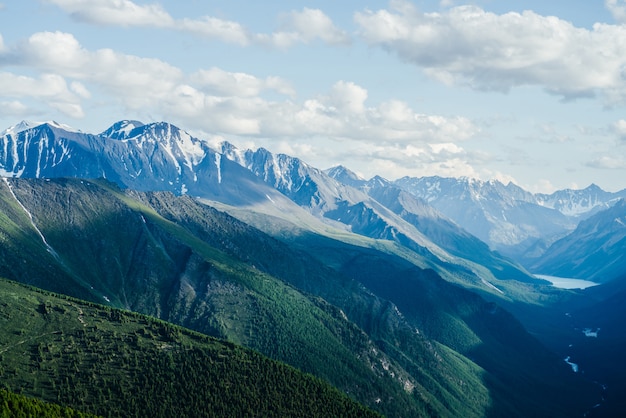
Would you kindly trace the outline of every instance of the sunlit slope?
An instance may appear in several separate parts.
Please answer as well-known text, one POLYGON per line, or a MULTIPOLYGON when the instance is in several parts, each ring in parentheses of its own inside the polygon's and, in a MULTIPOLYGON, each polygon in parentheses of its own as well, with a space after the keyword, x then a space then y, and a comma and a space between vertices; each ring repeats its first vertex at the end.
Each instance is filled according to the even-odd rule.
MULTIPOLYGON (((202 335, 158 320, 28 288, 2 279, 0 283, 0 319, 3 331, 0 337, 0 374, 4 387, 22 394, 103 416, 169 417, 310 416, 377 416, 326 383, 247 349, 202 335)), ((37 409, 44 416, 53 416, 54 408, 37 409)), ((20 410, 17 405, 10 409, 10 416, 20 410)), ((82 416, 65 410, 63 416, 82 416)), ((25 411, 34 412, 32 401, 25 411)))

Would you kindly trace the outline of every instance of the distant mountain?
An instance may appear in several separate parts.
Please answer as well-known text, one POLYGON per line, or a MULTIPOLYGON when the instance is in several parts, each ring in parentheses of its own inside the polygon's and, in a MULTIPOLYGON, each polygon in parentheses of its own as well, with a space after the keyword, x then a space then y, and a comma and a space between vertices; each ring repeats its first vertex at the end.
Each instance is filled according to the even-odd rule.
POLYGON ((626 190, 616 193, 605 192, 594 185, 582 190, 568 190, 558 191, 550 195, 530 193, 511 183, 505 185, 495 180, 485 182, 467 178, 453 178, 431 177, 416 178, 404 177, 393 183, 432 205, 459 225, 497 250, 512 257, 527 266, 540 256, 551 243, 571 232, 580 220, 591 215, 601 209, 609 207, 626 194, 626 190))
POLYGON ((475 271, 473 263, 486 265, 497 279, 515 279, 525 281, 534 281, 521 267, 499 255, 494 255, 488 247, 454 224, 427 203, 410 195, 391 183, 378 176, 367 182, 343 166, 324 171, 315 168, 296 158, 281 154, 275 155, 266 149, 240 151, 230 143, 223 143, 221 151, 226 157, 244 166, 298 204, 320 218, 330 220, 347 225, 352 232, 372 238, 394 241, 424 257, 423 266, 449 272, 453 275, 463 276, 464 283, 494 291, 488 277, 475 271))
POLYGON ((626 267, 626 200, 622 199, 609 208, 597 213, 589 218, 580 222, 576 229, 570 234, 552 244, 537 263, 532 266, 534 272, 562 277, 577 278, 600 282, 605 282, 624 275, 626 267))
POLYGON ((328 176, 335 179, 341 183, 357 188, 363 187, 368 181, 363 178, 347 168, 341 165, 330 168, 324 171, 328 176))
POLYGON ((460 227, 424 201, 392 183, 379 177, 375 177, 361 186, 371 197, 381 203, 422 232, 435 243, 452 255, 466 259, 486 267, 499 279, 513 279, 521 281, 535 281, 519 265, 507 258, 491 250, 484 242, 460 227))
POLYGON ((586 218, 602 210, 609 208, 619 200, 626 197, 626 189, 615 193, 603 191, 598 185, 593 184, 584 189, 576 190, 568 189, 560 190, 548 195, 544 194, 536 194, 535 196, 539 204, 543 206, 555 209, 568 216, 586 218))

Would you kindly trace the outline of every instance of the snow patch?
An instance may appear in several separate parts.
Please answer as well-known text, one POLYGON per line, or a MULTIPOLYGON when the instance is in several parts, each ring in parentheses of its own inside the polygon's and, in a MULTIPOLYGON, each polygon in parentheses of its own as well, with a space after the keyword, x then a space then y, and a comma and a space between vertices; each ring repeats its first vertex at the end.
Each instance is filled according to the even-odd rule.
POLYGON ((50 246, 45 237, 38 227, 35 225, 34 219, 32 215, 16 196, 12 188, 12 186, 7 178, 3 177, 3 180, 6 184, 12 196, 19 205, 28 216, 31 224, 40 237, 43 243, 46 247, 47 251, 57 259, 59 259, 58 253, 50 246))
POLYGON ((503 294, 505 293, 494 285, 483 278, 481 278, 482 283, 489 287, 490 288, 494 290, 495 290, 501 294, 503 294))
POLYGON ((221 154, 217 153, 215 153, 215 162, 217 170, 217 173, 218 183, 221 183, 222 178, 221 175, 221 154))

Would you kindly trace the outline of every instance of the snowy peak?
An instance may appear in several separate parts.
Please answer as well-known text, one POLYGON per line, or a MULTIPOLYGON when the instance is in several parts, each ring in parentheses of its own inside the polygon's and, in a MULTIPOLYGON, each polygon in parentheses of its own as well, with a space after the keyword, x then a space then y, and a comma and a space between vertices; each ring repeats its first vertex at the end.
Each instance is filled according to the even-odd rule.
POLYGON ((113 139, 118 139, 122 140, 132 136, 131 132, 137 128, 144 126, 145 125, 141 122, 133 120, 124 120, 117 122, 99 135, 113 139))
POLYGON ((567 189, 558 191, 550 195, 542 194, 537 195, 538 202, 543 206, 555 209, 568 216, 578 217, 583 216, 588 216, 608 208, 620 199, 626 197, 626 190, 615 193, 607 192, 603 190, 595 184, 592 184, 585 189, 577 190, 567 189))
POLYGON ((342 183, 350 186, 359 188, 363 186, 366 182, 366 180, 357 174, 342 165, 338 165, 324 171, 328 176, 342 183))
POLYGON ((13 126, 6 129, 0 133, 0 136, 17 135, 25 131, 37 128, 43 125, 47 125, 51 127, 63 130, 69 132, 81 132, 77 130, 69 126, 70 125, 61 124, 55 121, 46 121, 42 122, 28 121, 24 120, 19 123, 13 126))

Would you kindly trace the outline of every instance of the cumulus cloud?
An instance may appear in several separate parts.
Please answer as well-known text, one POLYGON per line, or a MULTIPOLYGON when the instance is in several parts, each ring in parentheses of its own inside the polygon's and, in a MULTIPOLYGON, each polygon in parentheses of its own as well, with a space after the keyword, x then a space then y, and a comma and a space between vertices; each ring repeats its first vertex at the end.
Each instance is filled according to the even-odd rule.
POLYGON ((264 43, 283 48, 291 46, 296 43, 307 43, 319 39, 330 44, 346 44, 350 42, 350 37, 346 32, 336 27, 330 18, 319 9, 313 9, 305 8, 301 11, 293 11, 282 16, 282 24, 280 30, 270 35, 257 35, 256 37, 260 43, 264 43))
MULTIPOLYGON (((70 90, 66 81, 63 77, 55 74, 44 74, 37 78, 24 76, 20 76, 7 72, 2 72, 0 75, 0 91, 2 96, 9 98, 32 98, 46 102, 52 107, 73 118, 79 118, 85 115, 80 104, 80 98, 70 90)), ((19 111, 22 110, 20 102, 13 101, 4 103, 12 105, 8 108, 19 111)))
MULTIPOLYGON (((73 35, 61 32, 38 32, 19 44, 17 50, 12 52, 9 63, 36 68, 43 71, 60 74, 64 77, 95 83, 107 89, 111 93, 127 99, 126 104, 131 108, 139 107, 165 95, 182 79, 183 74, 181 70, 160 60, 121 54, 110 49, 103 49, 92 51, 83 48, 73 35)), ((87 88, 79 83, 72 86, 78 95, 89 96, 87 88)))
POLYGON ((70 14, 74 19, 84 22, 105 25, 128 26, 144 26, 171 27, 174 22, 173 18, 158 4, 139 5, 129 0, 47 0, 47 2, 54 4, 58 6, 70 14))
POLYGON ((287 81, 277 77, 269 77, 262 79, 249 74, 238 72, 228 72, 216 67, 205 70, 201 70, 192 75, 191 78, 196 85, 212 93, 225 96, 231 96, 250 97, 259 95, 265 90, 273 90, 281 94, 290 96, 294 96, 295 92, 292 86, 287 81))
POLYGON ((179 68, 159 60, 120 53, 110 49, 88 50, 71 34, 60 32, 39 32, 12 46, 10 54, 0 55, 0 61, 11 67, 25 67, 42 75, 32 77, 18 76, 8 72, 0 73, 0 100, 7 98, 14 109, 19 111, 19 105, 9 100, 31 99, 73 118, 84 117, 83 106, 89 101, 90 107, 111 104, 120 104, 137 118, 144 116, 171 121, 193 131, 286 144, 296 147, 304 140, 319 155, 335 151, 338 143, 350 149, 353 156, 363 155, 374 159, 373 167, 391 162, 397 163, 397 170, 418 166, 439 174, 469 175, 468 154, 457 144, 477 134, 480 130, 471 120, 461 117, 448 117, 419 113, 404 101, 394 100, 370 103, 367 89, 351 81, 341 80, 330 86, 325 93, 297 100, 296 92, 289 82, 278 77, 260 77, 240 72, 231 72, 215 67, 188 73, 179 68), (92 91, 98 91, 98 103, 91 103, 92 91), (325 145, 317 145, 322 137, 325 145))
POLYGON ((626 169, 626 161, 624 158, 617 156, 602 156, 591 160, 586 164, 588 167, 600 169, 609 169, 614 170, 619 169, 621 170, 626 169))
POLYGON ((286 48, 298 43, 307 43, 318 39, 331 44, 345 44, 350 42, 349 35, 335 26, 331 19, 319 9, 305 8, 301 11, 293 11, 282 16, 280 30, 270 34, 252 34, 240 23, 209 16, 175 19, 159 4, 139 5, 130 0, 45 0, 59 7, 77 21, 93 24, 117 26, 139 26, 171 29, 188 32, 197 36, 245 46, 252 44, 260 44, 273 47, 286 48))
POLYGON ((251 36, 243 26, 237 22, 220 19, 208 16, 205 16, 198 19, 191 19, 187 18, 183 19, 178 23, 174 23, 174 28, 181 30, 187 31, 198 36, 210 39, 217 39, 229 43, 237 44, 243 46, 251 44, 251 36))
POLYGON ((617 121, 612 125, 611 129, 621 140, 626 141, 626 120, 622 119, 621 119, 617 121))
POLYGON ((602 91, 610 101, 623 100, 626 96, 625 72, 626 66, 626 44, 620 41, 626 37, 626 26, 601 24, 595 24, 592 29, 578 28, 568 22, 552 16, 546 17, 532 12, 497 14, 487 12, 476 6, 455 7, 440 13, 422 13, 401 1, 395 1, 389 10, 365 11, 356 13, 354 18, 359 28, 360 35, 369 45, 381 47, 422 68, 430 76, 444 83, 468 86, 475 89, 505 91, 517 86, 535 85, 566 98, 594 95, 602 91))
POLYGON ((622 23, 626 23, 626 2, 622 0, 605 0, 605 4, 606 8, 610 11, 615 20, 622 23))
POLYGON ((32 109, 20 101, 14 100, 10 101, 0 101, 0 113, 6 116, 10 116, 21 117, 27 115, 32 114, 32 109))

